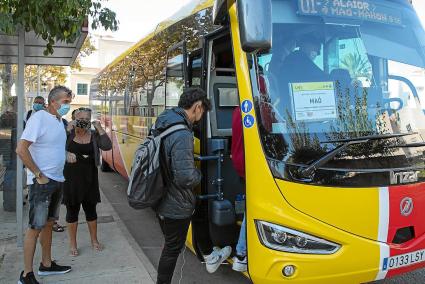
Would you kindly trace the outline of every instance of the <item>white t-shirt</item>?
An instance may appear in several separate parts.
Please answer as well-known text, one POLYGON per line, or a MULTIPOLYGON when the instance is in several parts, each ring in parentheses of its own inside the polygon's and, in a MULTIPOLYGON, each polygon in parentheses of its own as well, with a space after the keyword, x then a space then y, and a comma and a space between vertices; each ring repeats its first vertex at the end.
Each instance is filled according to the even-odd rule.
MULTIPOLYGON (((44 175, 53 180, 60 182, 64 182, 63 170, 66 158, 65 145, 66 147, 66 132, 62 120, 44 110, 42 110, 33 114, 27 123, 21 138, 23 140, 34 142, 30 145, 29 150, 34 161, 44 175)), ((27 184, 33 184, 34 173, 29 172, 27 179, 27 184)))

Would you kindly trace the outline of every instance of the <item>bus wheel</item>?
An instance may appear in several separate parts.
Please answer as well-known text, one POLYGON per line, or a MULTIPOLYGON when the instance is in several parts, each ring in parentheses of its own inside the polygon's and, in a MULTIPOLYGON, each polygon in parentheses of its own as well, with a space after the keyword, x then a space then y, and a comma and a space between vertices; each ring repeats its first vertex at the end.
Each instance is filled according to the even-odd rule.
POLYGON ((107 172, 111 171, 111 169, 108 163, 102 158, 99 160, 101 160, 100 164, 100 168, 102 172, 107 172))

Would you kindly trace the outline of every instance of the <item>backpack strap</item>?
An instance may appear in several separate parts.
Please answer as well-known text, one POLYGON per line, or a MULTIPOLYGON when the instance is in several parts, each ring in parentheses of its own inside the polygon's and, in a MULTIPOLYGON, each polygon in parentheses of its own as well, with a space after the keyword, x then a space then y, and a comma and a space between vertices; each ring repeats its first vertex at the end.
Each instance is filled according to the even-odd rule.
POLYGON ((27 120, 31 117, 33 110, 29 110, 27 113, 26 120, 24 121, 29 121, 27 120))
POLYGON ((162 139, 167 136, 179 130, 187 129, 187 127, 183 124, 179 124, 172 126, 167 129, 158 135, 157 137, 160 137, 162 139))
POLYGON ((68 125, 68 121, 66 119, 62 118, 62 122, 64 126, 65 130, 67 130, 68 125))

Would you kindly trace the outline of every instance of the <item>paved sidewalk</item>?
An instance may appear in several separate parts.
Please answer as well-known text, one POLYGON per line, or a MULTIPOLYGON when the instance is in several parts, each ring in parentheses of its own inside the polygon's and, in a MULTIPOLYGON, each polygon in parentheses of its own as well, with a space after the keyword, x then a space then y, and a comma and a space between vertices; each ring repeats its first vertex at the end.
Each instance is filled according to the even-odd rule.
MULTIPOLYGON (((156 271, 127 230, 102 192, 102 203, 98 204, 98 235, 100 242, 106 247, 100 252, 95 252, 91 248, 88 230, 82 209, 80 213, 78 233, 78 243, 80 255, 76 257, 69 256, 68 249, 67 231, 61 233, 53 232, 53 243, 52 250, 54 259, 60 264, 71 265, 73 269, 70 273, 58 276, 36 277, 42 283, 76 283, 80 284, 113 283, 139 283, 148 284, 153 283, 156 276, 156 271)), ((16 220, 15 213, 10 213, 3 211, 2 204, 3 191, 0 191, 0 284, 16 283, 23 266, 23 254, 22 249, 16 246, 16 220)), ((38 243, 34 264, 34 271, 37 271, 40 260, 40 247, 38 243)), ((65 209, 62 205, 60 220, 60 224, 65 225, 65 209)), ((27 225, 28 209, 26 205, 24 214, 25 220, 23 224, 27 225)))

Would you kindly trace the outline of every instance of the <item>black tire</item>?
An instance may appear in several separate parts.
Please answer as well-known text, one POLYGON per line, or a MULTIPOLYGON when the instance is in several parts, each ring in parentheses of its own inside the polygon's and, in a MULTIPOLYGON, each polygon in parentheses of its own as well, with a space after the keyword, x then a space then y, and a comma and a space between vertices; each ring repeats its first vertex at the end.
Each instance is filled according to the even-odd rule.
POLYGON ((100 170, 103 172, 110 172, 111 170, 111 169, 108 163, 102 158, 99 160, 101 160, 100 163, 100 170))

